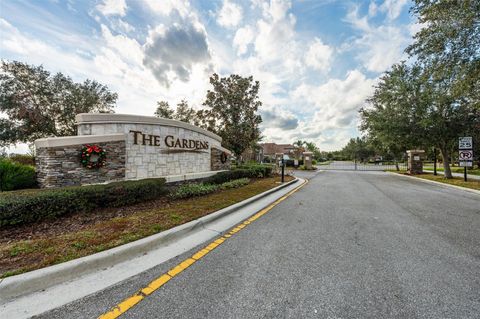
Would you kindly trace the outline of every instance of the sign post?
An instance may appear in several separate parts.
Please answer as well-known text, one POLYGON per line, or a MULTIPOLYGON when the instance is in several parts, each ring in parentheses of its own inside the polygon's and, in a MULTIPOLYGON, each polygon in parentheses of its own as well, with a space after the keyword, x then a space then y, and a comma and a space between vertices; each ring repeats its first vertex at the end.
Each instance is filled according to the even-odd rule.
POLYGON ((467 167, 473 167, 473 141, 472 137, 460 137, 459 140, 459 165, 464 167, 464 181, 467 181, 467 167))

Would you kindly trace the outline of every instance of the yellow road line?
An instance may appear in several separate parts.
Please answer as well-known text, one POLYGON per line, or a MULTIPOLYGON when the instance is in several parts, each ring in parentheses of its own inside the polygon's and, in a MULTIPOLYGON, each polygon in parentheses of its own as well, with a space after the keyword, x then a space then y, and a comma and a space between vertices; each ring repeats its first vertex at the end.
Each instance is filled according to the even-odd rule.
POLYGON ((151 282, 145 287, 141 289, 136 293, 123 301, 104 314, 98 317, 98 319, 113 319, 118 317, 133 307, 146 297, 167 283, 171 279, 202 258, 236 233, 240 231, 248 225, 268 212, 274 207, 308 183, 306 179, 305 182, 285 195, 278 199, 267 207, 261 210, 246 220, 236 226, 224 235, 215 239, 205 247, 177 265, 151 282))

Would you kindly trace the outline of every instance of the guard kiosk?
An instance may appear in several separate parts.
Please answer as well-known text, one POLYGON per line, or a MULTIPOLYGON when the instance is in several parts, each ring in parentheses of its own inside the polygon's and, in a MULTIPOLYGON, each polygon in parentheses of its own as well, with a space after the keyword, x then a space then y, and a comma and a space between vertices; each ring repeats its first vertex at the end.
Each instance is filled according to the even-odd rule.
POLYGON ((407 173, 412 174, 410 175, 421 174, 423 173, 423 159, 425 155, 425 151, 423 150, 407 150, 408 161, 407 168, 407 173))

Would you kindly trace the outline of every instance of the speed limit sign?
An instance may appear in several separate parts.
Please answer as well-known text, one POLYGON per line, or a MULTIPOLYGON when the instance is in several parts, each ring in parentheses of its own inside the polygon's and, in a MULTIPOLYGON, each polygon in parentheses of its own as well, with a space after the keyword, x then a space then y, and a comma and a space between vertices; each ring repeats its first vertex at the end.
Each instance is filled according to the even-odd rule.
POLYGON ((461 150, 468 149, 472 149, 473 147, 473 141, 472 137, 460 137, 459 140, 459 149, 461 150))

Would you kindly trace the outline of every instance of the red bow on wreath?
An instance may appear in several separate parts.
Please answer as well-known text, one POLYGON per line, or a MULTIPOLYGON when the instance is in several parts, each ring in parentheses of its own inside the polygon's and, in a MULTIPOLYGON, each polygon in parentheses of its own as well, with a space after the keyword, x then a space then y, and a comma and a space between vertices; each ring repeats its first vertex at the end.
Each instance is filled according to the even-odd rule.
POLYGON ((94 152, 96 153, 100 153, 101 151, 101 149, 96 145, 90 146, 92 145, 86 145, 87 149, 87 152, 90 153, 94 152))

